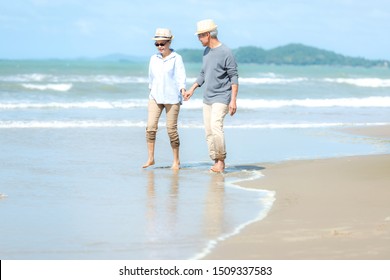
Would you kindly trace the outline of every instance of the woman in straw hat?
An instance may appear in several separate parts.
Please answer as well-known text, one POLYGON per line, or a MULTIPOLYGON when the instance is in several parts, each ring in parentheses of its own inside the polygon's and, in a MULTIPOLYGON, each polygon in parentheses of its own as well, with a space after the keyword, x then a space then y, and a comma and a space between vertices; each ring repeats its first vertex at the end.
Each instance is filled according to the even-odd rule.
POLYGON ((225 116, 229 113, 232 117, 236 113, 237 107, 236 102, 238 91, 238 74, 236 61, 230 49, 219 41, 217 35, 217 26, 212 19, 207 19, 198 22, 196 34, 202 44, 205 48, 203 56, 203 64, 201 72, 193 86, 188 90, 184 97, 186 101, 192 96, 196 88, 203 86, 204 90, 203 95, 203 114, 206 137, 210 158, 215 162, 210 170, 214 172, 223 172, 225 168, 226 151, 223 124, 225 116))
POLYGON ((171 145, 173 152, 173 160, 172 169, 180 169, 179 149, 180 143, 177 125, 178 117, 182 100, 182 96, 185 92, 186 80, 186 74, 183 62, 182 57, 172 49, 170 47, 173 37, 170 30, 165 28, 157 28, 153 39, 159 52, 151 56, 149 66, 149 88, 148 119, 146 131, 146 135, 148 152, 148 161, 142 166, 145 168, 155 164, 154 154, 155 148, 156 135, 158 128, 159 119, 164 108, 166 112, 166 126, 171 145))

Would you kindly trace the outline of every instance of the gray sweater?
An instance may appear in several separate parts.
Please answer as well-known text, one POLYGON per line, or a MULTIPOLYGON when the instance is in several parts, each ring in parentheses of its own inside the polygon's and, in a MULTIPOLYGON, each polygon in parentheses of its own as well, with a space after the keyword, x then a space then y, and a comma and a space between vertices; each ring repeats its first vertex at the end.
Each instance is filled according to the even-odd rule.
POLYGON ((222 103, 228 105, 231 100, 232 84, 238 84, 238 73, 236 61, 230 49, 223 44, 216 48, 212 48, 206 47, 203 56, 203 65, 199 76, 196 81, 199 86, 203 86, 203 102, 209 105, 215 103, 222 103))

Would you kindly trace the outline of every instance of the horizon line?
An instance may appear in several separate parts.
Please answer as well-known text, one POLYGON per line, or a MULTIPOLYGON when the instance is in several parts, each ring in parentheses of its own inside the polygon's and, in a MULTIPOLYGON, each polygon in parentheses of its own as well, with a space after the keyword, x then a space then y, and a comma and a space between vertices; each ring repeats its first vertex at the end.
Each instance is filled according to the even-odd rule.
MULTIPOLYGON (((87 56, 83 55, 68 57, 63 56, 51 57, 40 57, 8 58, 0 57, 0 61, 9 60, 7 61, 18 60, 105 60, 109 61, 110 59, 114 60, 120 60, 122 59, 128 61, 139 62, 150 59, 150 55, 134 55, 125 53, 117 52, 110 53, 94 56, 87 56), (117 58, 114 57, 117 56, 117 58)), ((262 49, 266 51, 270 51, 275 49, 284 47, 292 45, 300 45, 306 47, 317 49, 321 51, 332 52, 336 54, 351 58, 359 58, 374 61, 390 62, 390 57, 389 59, 383 58, 368 58, 364 56, 355 56, 343 54, 335 51, 322 48, 314 46, 307 45, 302 43, 290 43, 266 49, 260 46, 249 45, 245 45, 230 49, 235 50, 240 48, 251 47, 262 49)), ((177 50, 197 50, 201 51, 205 48, 189 48, 185 47, 183 48, 177 48, 177 50)))

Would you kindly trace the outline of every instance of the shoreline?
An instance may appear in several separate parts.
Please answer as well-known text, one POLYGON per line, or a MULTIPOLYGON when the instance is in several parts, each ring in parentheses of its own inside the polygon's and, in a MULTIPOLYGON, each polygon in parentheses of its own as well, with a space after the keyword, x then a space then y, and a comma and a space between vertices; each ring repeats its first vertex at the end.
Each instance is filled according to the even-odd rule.
MULTIPOLYGON (((278 163, 257 164, 263 168, 263 177, 252 181, 245 181, 238 184, 243 187, 275 191, 275 201, 267 216, 263 219, 247 226, 238 234, 218 243, 204 259, 237 259, 292 260, 347 260, 377 260, 390 259, 390 187, 390 154, 379 154, 307 160, 295 160, 278 163)), ((390 126, 380 127, 369 127, 347 128, 343 132, 385 139, 390 139, 390 126)))

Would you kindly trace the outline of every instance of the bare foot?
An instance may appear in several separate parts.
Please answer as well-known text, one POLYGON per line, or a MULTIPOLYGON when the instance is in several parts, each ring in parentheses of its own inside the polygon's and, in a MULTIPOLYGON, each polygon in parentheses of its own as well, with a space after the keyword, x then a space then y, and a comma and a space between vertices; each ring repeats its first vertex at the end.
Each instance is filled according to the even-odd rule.
POLYGON ((174 162, 171 167, 171 169, 175 170, 179 170, 180 168, 180 162, 178 163, 174 162))
POLYGON ((155 161, 153 160, 149 160, 141 167, 146 168, 155 164, 155 161))
POLYGON ((224 171, 224 169, 218 169, 214 167, 213 167, 209 169, 211 170, 209 171, 216 173, 223 173, 224 171))
POLYGON ((215 166, 211 167, 210 171, 220 173, 224 172, 225 166, 225 165, 224 161, 220 160, 219 160, 213 165, 215 166))

